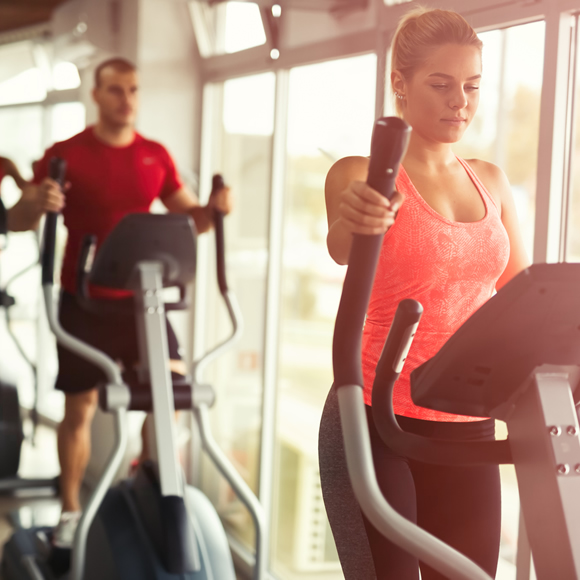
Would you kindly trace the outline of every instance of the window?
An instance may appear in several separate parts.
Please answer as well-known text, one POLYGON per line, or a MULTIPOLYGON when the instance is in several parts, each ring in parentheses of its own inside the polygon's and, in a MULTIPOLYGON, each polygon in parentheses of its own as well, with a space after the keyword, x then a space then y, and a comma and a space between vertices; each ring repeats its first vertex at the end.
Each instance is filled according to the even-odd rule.
POLYGON ((204 57, 237 52, 265 44, 266 37, 258 4, 251 2, 240 2, 232 1, 220 3, 212 6, 198 0, 189 2, 190 13, 200 54, 204 57))
POLYGON ((323 191, 325 177, 334 161, 347 155, 368 155, 374 116, 376 61, 375 54, 295 68, 290 72, 288 125, 286 194, 284 214, 283 261, 281 296, 276 453, 275 496, 272 529, 273 568, 278 578, 285 580, 318 578, 320 573, 332 573, 327 578, 341 578, 340 565, 323 507, 318 474, 317 435, 324 401, 332 383, 331 347, 333 330, 345 269, 332 261, 326 247, 327 223, 323 191))
MULTIPOLYGON (((268 236, 270 193, 270 172, 274 115, 275 76, 272 72, 228 81, 208 88, 204 103, 221 102, 224 107, 216 109, 212 120, 215 140, 210 163, 212 173, 221 173, 235 194, 236 210, 225 221, 228 283, 238 300, 244 321, 244 335, 237 345, 208 369, 207 378, 217 388, 217 403, 212 412, 214 435, 226 453, 254 491, 258 491, 263 380, 263 362, 267 266, 269 253, 268 236)), ((230 533, 248 547, 253 548, 253 527, 249 513, 208 461, 203 468, 203 487, 216 506, 230 533)), ((198 292, 196 321, 203 329, 203 344, 199 348, 199 353, 221 341, 230 331, 230 324, 218 294, 215 278, 215 258, 211 241, 207 287, 202 290, 203 298, 198 292)), ((199 238, 200 245, 208 242, 199 238)), ((208 185, 202 182, 202 189, 208 185)))

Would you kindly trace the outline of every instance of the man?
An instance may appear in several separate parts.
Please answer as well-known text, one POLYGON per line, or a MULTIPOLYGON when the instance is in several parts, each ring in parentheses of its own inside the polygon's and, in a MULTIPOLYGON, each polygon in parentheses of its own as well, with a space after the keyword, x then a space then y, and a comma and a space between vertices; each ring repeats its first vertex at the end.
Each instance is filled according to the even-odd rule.
MULTIPOLYGON (((95 71, 95 85, 92 95, 98 109, 98 122, 66 141, 54 144, 36 166, 33 191, 25 191, 18 215, 20 220, 29 225, 37 223, 42 214, 41 208, 51 204, 61 210, 69 233, 61 275, 62 295, 59 315, 63 327, 77 336, 103 350, 126 366, 136 364, 138 352, 134 326, 129 320, 123 329, 113 320, 97 317, 80 309, 74 297, 76 289, 76 267, 80 243, 85 234, 96 234, 98 245, 127 213, 148 212, 153 199, 159 197, 170 212, 192 215, 199 234, 212 228, 213 209, 218 209, 227 214, 231 209, 231 197, 228 187, 213 194, 206 206, 201 206, 197 198, 183 186, 170 156, 161 144, 146 139, 135 131, 134 124, 138 106, 138 78, 135 66, 123 59, 115 58, 102 63, 95 71), (66 187, 64 194, 57 184, 46 176, 49 159, 55 155, 67 161, 66 187)), ((65 415, 58 431, 58 447, 61 470, 60 482, 62 505, 61 519, 55 531, 54 545, 65 548, 71 546, 80 513, 79 491, 90 454, 90 427, 98 399, 96 387, 102 376, 99 370, 70 352, 58 346, 59 370, 56 387, 65 392, 65 415)), ((169 346, 172 370, 180 371, 177 339, 168 323, 169 346)), ((126 298, 126 293, 103 288, 92 288, 92 296, 108 299, 126 298)))

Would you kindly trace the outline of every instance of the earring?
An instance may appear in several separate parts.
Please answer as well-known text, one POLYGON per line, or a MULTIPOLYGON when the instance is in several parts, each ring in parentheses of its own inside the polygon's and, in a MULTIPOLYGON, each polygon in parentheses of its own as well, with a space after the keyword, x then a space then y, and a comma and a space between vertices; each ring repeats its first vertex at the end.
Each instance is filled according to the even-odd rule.
POLYGON ((400 100, 404 99, 404 96, 395 91, 394 94, 396 98, 400 100))

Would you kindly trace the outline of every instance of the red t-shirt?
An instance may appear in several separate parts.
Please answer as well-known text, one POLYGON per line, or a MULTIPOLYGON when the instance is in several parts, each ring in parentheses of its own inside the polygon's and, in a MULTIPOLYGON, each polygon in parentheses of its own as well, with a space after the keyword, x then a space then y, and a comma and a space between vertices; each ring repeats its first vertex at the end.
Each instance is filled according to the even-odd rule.
MULTIPOLYGON (((126 147, 113 147, 102 142, 94 134, 93 127, 89 127, 66 141, 56 143, 47 150, 42 160, 35 164, 34 182, 38 184, 47 176, 49 160, 55 156, 65 159, 67 163, 66 180, 71 185, 66 194, 66 205, 63 210, 64 222, 68 230, 68 237, 61 275, 61 285, 67 292, 76 293, 76 272, 80 245, 85 235, 92 234, 97 236, 97 250, 106 237, 122 218, 131 213, 149 212, 151 204, 155 198, 166 198, 181 188, 182 184, 171 156, 161 144, 146 139, 136 133, 134 141, 126 147)), ((128 293, 92 287, 91 294, 96 298, 120 298, 128 293)))

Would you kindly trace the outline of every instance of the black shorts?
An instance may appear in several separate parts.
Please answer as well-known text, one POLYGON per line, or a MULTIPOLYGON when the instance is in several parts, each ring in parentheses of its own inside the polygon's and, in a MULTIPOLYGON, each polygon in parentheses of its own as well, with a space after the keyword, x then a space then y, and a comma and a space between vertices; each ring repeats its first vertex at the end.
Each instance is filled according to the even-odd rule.
MULTIPOLYGON (((104 352, 116 361, 121 361, 124 368, 131 369, 138 361, 139 355, 135 315, 119 316, 94 314, 83 309, 77 302, 75 296, 67 292, 62 292, 60 301, 59 312, 60 323, 64 329, 81 340, 104 352)), ((59 364, 59 370, 55 387, 67 393, 79 393, 93 389, 106 380, 103 371, 91 363, 58 344, 57 348, 59 364)), ((166 318, 169 354, 171 360, 181 360, 177 338, 168 320, 166 318)), ((127 299, 133 304, 133 299, 127 299)))

